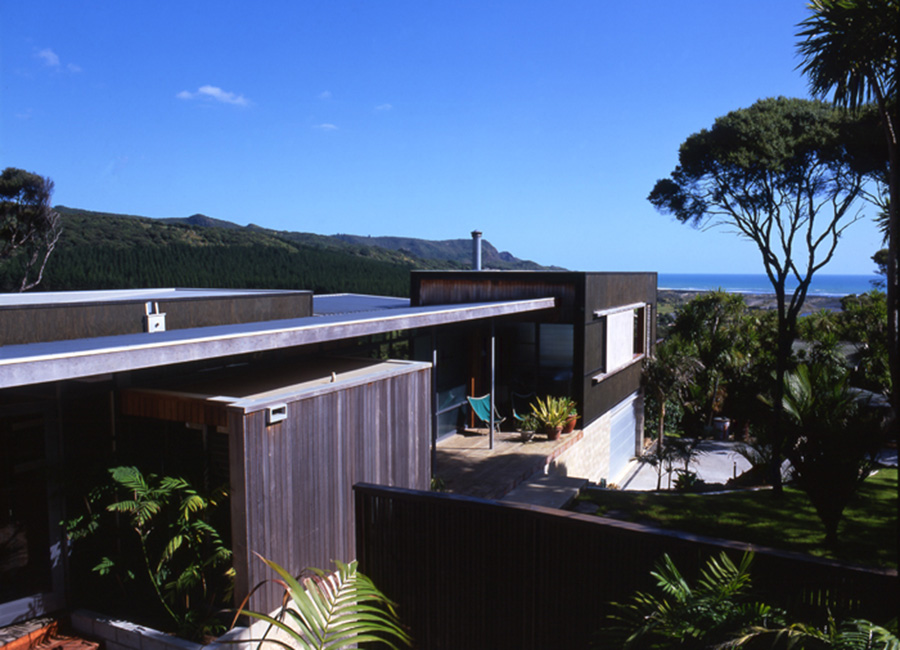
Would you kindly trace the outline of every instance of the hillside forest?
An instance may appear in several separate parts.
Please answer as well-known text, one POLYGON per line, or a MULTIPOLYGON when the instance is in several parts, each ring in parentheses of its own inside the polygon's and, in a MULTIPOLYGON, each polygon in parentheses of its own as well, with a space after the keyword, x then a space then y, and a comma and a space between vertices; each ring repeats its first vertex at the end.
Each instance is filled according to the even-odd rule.
MULTIPOLYGON (((61 216, 62 231, 37 291, 52 291, 168 287, 302 289, 322 293, 350 292, 408 297, 410 269, 470 269, 471 239, 436 242, 396 238, 363 238, 268 230, 254 225, 243 226, 199 215, 184 219, 160 219, 95 212, 58 206, 53 209, 61 216)), ((546 268, 499 252, 487 242, 483 242, 484 264, 493 268, 535 269, 546 268)), ((0 292, 17 291, 25 260, 20 256, 0 266, 0 292)))

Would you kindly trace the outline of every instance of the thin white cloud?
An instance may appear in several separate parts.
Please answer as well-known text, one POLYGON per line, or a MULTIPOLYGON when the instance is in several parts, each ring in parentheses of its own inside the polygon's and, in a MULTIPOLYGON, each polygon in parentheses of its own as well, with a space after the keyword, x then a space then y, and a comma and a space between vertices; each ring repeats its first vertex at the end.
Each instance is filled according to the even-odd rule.
MULTIPOLYGON (((42 61, 45 66, 58 70, 62 68, 61 58, 50 48, 45 48, 35 53, 36 58, 42 61)), ((74 73, 78 73, 82 72, 82 68, 78 65, 73 63, 67 63, 64 68, 69 72, 74 73)))
POLYGON ((44 62, 46 66, 53 67, 58 67, 60 64, 60 60, 58 55, 49 48, 46 48, 37 52, 36 56, 44 62))
POLYGON ((325 90, 317 95, 317 98, 321 100, 328 100, 332 98, 332 94, 331 91, 325 90))
POLYGON ((385 103, 375 107, 376 112, 377 111, 389 111, 393 109, 393 106, 389 103, 385 103))
POLYGON ((191 100, 195 99, 216 101, 217 102, 241 106, 248 106, 251 102, 242 95, 222 90, 221 88, 209 85, 205 85, 198 88, 197 92, 183 91, 177 93, 176 97, 183 100, 191 100))
POLYGON ((336 125, 329 123, 323 123, 315 126, 314 128, 325 131, 335 131, 339 129, 336 125))

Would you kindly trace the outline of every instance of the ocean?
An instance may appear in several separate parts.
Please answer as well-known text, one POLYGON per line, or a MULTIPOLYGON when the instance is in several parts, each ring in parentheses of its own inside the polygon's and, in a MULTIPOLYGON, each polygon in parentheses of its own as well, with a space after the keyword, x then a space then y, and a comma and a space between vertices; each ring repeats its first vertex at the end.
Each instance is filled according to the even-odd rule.
MULTIPOLYGON (((658 273, 658 289, 704 291, 722 289, 727 292, 753 294, 773 294, 774 290, 767 276, 763 274, 684 274, 658 273)), ((808 295, 839 296, 864 293, 873 289, 872 281, 880 279, 877 275, 855 275, 815 274, 808 295)), ((791 291, 797 286, 789 277, 786 288, 791 291)))

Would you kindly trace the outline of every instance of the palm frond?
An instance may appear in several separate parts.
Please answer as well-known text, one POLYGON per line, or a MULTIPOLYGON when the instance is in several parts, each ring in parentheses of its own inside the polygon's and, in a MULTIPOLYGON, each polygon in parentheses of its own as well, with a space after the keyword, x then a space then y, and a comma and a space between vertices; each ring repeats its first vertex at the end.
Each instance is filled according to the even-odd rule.
MULTIPOLYGON (((350 648, 361 642, 379 642, 397 650, 394 641, 409 646, 412 640, 400 625, 392 602, 383 595, 369 578, 359 572, 356 560, 347 564, 336 561, 337 571, 328 574, 316 568, 314 577, 300 582, 283 568, 270 560, 260 558, 281 577, 279 581, 285 587, 289 600, 277 617, 241 610, 244 614, 268 622, 292 640, 291 647, 300 648, 333 649, 350 648)), ((284 641, 268 638, 268 633, 259 641, 272 642, 285 645, 284 641)))

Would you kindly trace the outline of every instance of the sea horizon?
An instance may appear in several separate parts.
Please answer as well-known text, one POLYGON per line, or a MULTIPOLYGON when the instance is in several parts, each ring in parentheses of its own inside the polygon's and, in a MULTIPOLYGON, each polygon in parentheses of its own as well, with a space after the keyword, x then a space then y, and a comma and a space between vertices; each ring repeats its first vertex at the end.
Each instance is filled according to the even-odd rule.
MULTIPOLYGON (((687 291, 710 291, 721 289, 729 293, 756 294, 774 294, 774 290, 766 274, 736 274, 718 273, 702 274, 658 273, 657 285, 659 290, 687 291)), ((883 279, 875 274, 815 274, 807 295, 828 296, 840 296, 865 293, 874 289, 872 282, 883 279)), ((796 287, 797 283, 789 278, 786 287, 790 292, 796 287)))

